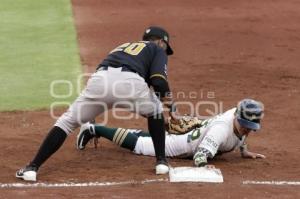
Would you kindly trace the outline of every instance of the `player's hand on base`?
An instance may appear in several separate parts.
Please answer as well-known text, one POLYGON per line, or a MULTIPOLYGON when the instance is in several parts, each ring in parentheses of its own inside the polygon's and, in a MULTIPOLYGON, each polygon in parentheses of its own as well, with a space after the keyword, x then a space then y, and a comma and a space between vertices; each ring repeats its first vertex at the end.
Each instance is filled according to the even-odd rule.
POLYGON ((206 155, 200 152, 198 152, 194 155, 193 159, 194 161, 194 165, 198 167, 201 167, 207 165, 207 159, 206 155))
POLYGON ((243 158, 247 158, 258 159, 259 158, 264 159, 267 157, 265 155, 261 154, 248 151, 243 151, 242 156, 243 158))

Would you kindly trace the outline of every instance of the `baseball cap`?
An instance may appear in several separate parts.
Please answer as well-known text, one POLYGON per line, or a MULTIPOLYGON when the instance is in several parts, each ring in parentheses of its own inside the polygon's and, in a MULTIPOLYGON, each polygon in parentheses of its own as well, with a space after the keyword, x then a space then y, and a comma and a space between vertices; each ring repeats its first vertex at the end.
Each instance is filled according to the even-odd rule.
POLYGON ((262 103, 259 102, 252 99, 243 99, 243 100, 239 102, 237 108, 236 112, 237 120, 241 126, 250 129, 254 130, 258 130, 262 127, 261 126, 260 122, 263 116, 264 109, 262 103))
POLYGON ((165 41, 167 45, 167 49, 166 51, 167 55, 172 55, 173 53, 173 51, 170 45, 169 44, 169 35, 167 31, 160 27, 156 26, 149 26, 145 31, 143 36, 143 40, 147 41, 151 37, 157 37, 165 41))

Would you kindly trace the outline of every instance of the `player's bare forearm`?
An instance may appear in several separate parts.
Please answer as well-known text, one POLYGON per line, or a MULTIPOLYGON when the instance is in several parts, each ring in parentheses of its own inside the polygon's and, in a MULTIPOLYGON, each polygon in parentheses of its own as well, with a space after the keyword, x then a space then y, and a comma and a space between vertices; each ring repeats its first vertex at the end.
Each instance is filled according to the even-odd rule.
POLYGON ((241 156, 242 158, 246 158, 255 159, 260 158, 265 159, 266 157, 265 155, 257 153, 251 152, 248 150, 248 147, 246 143, 244 143, 240 148, 241 156))
POLYGON ((174 122, 178 121, 181 117, 181 115, 180 115, 173 99, 171 94, 166 95, 165 97, 161 98, 161 100, 166 107, 169 108, 169 115, 174 122))
POLYGON ((164 106, 165 106, 170 109, 170 112, 175 112, 176 110, 176 108, 172 97, 171 94, 169 94, 161 98, 161 100, 164 106))
POLYGON ((248 151, 245 151, 242 153, 241 154, 242 157, 245 158, 258 159, 259 158, 264 159, 267 157, 265 155, 257 153, 251 152, 247 150, 248 151))
POLYGON ((255 159, 260 158, 265 159, 266 157, 265 155, 257 153, 251 152, 249 151, 246 143, 245 143, 240 147, 241 157, 244 158, 248 158, 255 159))

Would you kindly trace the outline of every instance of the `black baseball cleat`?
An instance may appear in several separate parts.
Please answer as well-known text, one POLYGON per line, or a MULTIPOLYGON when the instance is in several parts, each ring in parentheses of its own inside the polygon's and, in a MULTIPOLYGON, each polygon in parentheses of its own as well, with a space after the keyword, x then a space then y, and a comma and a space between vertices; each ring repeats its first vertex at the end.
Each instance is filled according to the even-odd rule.
POLYGON ((36 181, 37 172, 38 168, 33 166, 28 165, 23 168, 22 168, 16 172, 16 178, 18 178, 22 179, 26 181, 36 181))
POLYGON ((169 165, 166 159, 161 159, 163 160, 158 160, 156 164, 156 174, 159 175, 164 174, 168 174, 169 170, 169 165))
POLYGON ((79 134, 77 136, 77 141, 76 143, 77 149, 82 150, 84 150, 86 145, 91 139, 96 137, 95 130, 95 129, 94 125, 88 122, 89 123, 86 123, 81 126, 79 134))

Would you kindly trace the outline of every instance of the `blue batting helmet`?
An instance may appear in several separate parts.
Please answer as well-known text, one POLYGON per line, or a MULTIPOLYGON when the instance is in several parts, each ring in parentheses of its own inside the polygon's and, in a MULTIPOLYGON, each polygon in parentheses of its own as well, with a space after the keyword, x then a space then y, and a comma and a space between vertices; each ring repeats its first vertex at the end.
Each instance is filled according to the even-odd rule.
POLYGON ((259 102, 252 99, 244 99, 238 103, 236 114, 239 124, 243 127, 254 130, 259 130, 261 127, 260 122, 263 116, 264 109, 262 103, 259 102))

